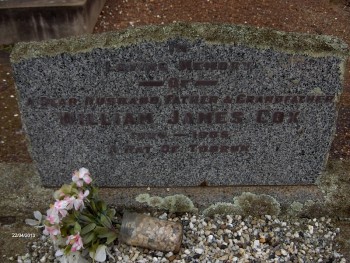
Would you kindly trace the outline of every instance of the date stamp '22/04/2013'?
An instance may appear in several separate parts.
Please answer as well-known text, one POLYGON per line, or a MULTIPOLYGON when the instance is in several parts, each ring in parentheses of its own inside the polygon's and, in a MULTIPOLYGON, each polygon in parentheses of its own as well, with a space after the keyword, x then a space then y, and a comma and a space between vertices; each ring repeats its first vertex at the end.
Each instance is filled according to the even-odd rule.
POLYGON ((11 234, 13 238, 34 238, 36 237, 35 233, 13 233, 11 234))

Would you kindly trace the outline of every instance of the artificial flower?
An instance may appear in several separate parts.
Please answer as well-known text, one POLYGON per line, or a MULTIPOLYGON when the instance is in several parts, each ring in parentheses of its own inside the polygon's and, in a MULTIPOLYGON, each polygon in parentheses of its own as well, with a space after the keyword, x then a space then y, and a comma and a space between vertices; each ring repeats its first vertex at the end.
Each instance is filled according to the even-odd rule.
POLYGON ((89 170, 85 168, 80 168, 79 171, 75 171, 73 174, 72 181, 76 183, 78 187, 82 187, 84 182, 87 184, 90 184, 92 180, 90 176, 89 170))
POLYGON ((43 215, 39 212, 41 211, 34 211, 34 217, 38 220, 28 219, 25 220, 26 224, 39 228, 44 226, 40 225, 42 224, 42 220, 44 219, 43 215))
POLYGON ((66 208, 67 210, 71 210, 73 208, 74 204, 74 203, 76 199, 74 196, 67 196, 63 199, 67 202, 67 206, 66 208))
POLYGON ((66 211, 68 204, 69 203, 65 200, 56 200, 55 204, 54 202, 54 208, 59 212, 57 213, 61 214, 62 218, 66 216, 67 214, 67 209, 66 211))
POLYGON ((87 190, 83 193, 81 190, 78 195, 78 196, 74 201, 74 206, 75 210, 80 210, 78 209, 82 210, 85 206, 84 204, 84 200, 89 194, 89 190, 87 190))
POLYGON ((97 261, 102 262, 104 262, 106 259, 107 254, 106 253, 107 247, 104 245, 99 245, 96 250, 95 252, 91 252, 89 253, 90 257, 97 261))
POLYGON ((50 222, 51 225, 57 224, 61 221, 60 220, 58 213, 58 211, 54 206, 50 206, 52 207, 48 210, 47 211, 47 215, 46 219, 50 222))
POLYGON ((51 235, 49 236, 54 237, 60 234, 60 229, 54 226, 45 226, 45 228, 43 232, 46 235, 51 235))
POLYGON ((68 245, 72 245, 71 251, 74 252, 83 248, 83 242, 81 237, 79 233, 79 231, 76 235, 72 235, 68 236, 66 244, 68 245))

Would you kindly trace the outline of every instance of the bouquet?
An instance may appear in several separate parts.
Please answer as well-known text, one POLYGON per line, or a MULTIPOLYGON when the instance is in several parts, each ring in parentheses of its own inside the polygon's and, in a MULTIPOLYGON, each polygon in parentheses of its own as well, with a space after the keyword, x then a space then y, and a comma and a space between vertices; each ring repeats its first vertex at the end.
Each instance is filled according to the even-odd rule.
POLYGON ((93 261, 102 262, 106 260, 107 254, 113 258, 108 249, 107 245, 112 243, 118 236, 119 231, 116 224, 115 209, 109 209, 104 201, 99 199, 98 194, 98 189, 93 186, 91 176, 89 172, 86 168, 82 168, 72 174, 72 183, 68 185, 64 185, 54 193, 55 203, 51 204, 46 216, 41 215, 40 211, 35 211, 34 215, 37 220, 27 219, 25 223, 35 226, 44 228, 43 234, 50 236, 56 248, 56 257, 58 257, 61 263, 87 262, 83 256, 89 254, 93 261))

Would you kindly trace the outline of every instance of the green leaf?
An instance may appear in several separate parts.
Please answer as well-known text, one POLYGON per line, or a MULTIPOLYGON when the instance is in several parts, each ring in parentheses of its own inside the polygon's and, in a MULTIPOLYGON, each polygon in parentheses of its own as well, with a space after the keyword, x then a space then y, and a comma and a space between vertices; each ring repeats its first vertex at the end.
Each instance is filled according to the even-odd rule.
POLYGON ((99 211, 102 212, 106 211, 107 210, 107 206, 105 202, 101 200, 100 200, 96 202, 96 205, 99 211))
POLYGON ((64 250, 64 254, 67 254, 71 251, 72 245, 70 245, 66 246, 66 248, 64 250))
POLYGON ((96 225, 95 223, 91 223, 87 225, 83 228, 82 227, 81 234, 82 235, 83 235, 95 229, 96 225))
POLYGON ((90 205, 94 213, 97 213, 98 212, 94 201, 92 200, 90 203, 90 205))
POLYGON ((81 227, 79 223, 77 221, 74 226, 74 232, 77 233, 81 231, 81 227))
POLYGON ((65 219, 64 217, 62 221, 64 225, 69 226, 74 226, 76 222, 76 220, 74 216, 75 215, 69 215, 65 217, 65 219))
POLYGON ((96 243, 90 246, 89 251, 95 253, 97 249, 98 246, 100 245, 99 242, 96 242, 96 243))
POLYGON ((103 201, 101 201, 102 211, 106 211, 107 209, 107 204, 103 201))
POLYGON ((79 193, 79 192, 76 188, 72 188, 71 193, 72 191, 72 195, 75 195, 73 194, 78 195, 79 193))
POLYGON ((83 220, 81 221, 88 223, 92 223, 94 220, 87 216, 81 213, 79 216, 79 220, 83 220))
POLYGON ((100 234, 96 237, 101 238, 108 238, 110 236, 110 232, 106 233, 100 234))
POLYGON ((96 236, 94 232, 89 232, 91 233, 86 234, 88 235, 82 236, 83 241, 83 245, 84 243, 85 245, 91 242, 94 242, 96 238, 96 236))
POLYGON ((65 184, 59 189, 66 195, 70 195, 72 188, 72 186, 70 185, 65 184))
POLYGON ((116 211, 115 209, 108 209, 107 214, 108 217, 111 218, 115 217, 116 211))
POLYGON ((68 229, 66 227, 62 227, 60 228, 61 236, 64 237, 68 236, 68 229))
POLYGON ((106 244, 110 244, 111 243, 115 240, 117 239, 118 235, 116 232, 110 230, 109 229, 107 233, 99 234, 97 237, 101 239, 104 238, 106 238, 106 244))
POLYGON ((103 235, 109 233, 110 231, 108 228, 104 227, 96 226, 96 229, 95 227, 94 232, 98 235, 103 235))
POLYGON ((101 201, 97 201, 96 203, 96 207, 99 212, 102 212, 102 208, 101 201))
POLYGON ((107 239, 106 244, 110 244, 111 243, 118 237, 117 233, 113 232, 109 232, 112 234, 108 236, 107 239))
POLYGON ((96 187, 92 187, 91 191, 92 197, 97 197, 98 195, 98 189, 96 187))
POLYGON ((100 221, 102 225, 108 228, 111 228, 112 227, 112 223, 109 218, 102 214, 100 216, 100 221))

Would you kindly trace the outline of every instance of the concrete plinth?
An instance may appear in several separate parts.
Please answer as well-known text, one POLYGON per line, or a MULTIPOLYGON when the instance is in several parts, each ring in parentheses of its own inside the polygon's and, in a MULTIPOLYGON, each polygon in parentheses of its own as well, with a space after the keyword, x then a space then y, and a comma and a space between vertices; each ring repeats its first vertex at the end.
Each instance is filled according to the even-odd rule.
POLYGON ((39 0, 4 0, 0 2, 0 44, 9 44, 22 41, 34 41, 56 38, 60 38, 88 33, 92 32, 98 17, 106 0, 55 0, 51 1, 39 0))

